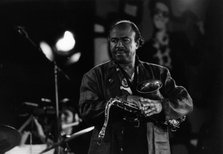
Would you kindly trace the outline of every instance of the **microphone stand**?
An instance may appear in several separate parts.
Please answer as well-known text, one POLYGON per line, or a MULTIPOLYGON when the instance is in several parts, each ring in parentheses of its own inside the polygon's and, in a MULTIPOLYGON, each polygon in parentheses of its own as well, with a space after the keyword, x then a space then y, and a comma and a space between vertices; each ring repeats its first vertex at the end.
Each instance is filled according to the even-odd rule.
MULTIPOLYGON (((58 85, 58 70, 57 66, 58 67, 55 60, 53 61, 54 65, 54 78, 55 90, 55 94, 56 110, 56 117, 57 121, 56 125, 57 124, 56 128, 57 130, 56 132, 57 142, 60 142, 61 138, 61 133, 60 135, 61 129, 61 123, 59 115, 59 110, 60 112, 59 107, 59 100, 58 85)), ((60 154, 60 150, 58 146, 56 149, 56 153, 59 154, 60 154)))
MULTIPOLYGON (((60 112, 59 105, 59 100, 58 83, 58 72, 62 72, 62 73, 65 77, 66 79, 70 80, 70 79, 58 66, 55 59, 53 60, 54 70, 54 86, 56 109, 56 136, 57 142, 60 142, 61 138, 61 133, 60 135, 61 129, 61 123, 59 115, 59 110, 60 112)), ((41 53, 43 53, 42 49, 36 45, 36 43, 30 38, 28 34, 24 28, 25 27, 20 26, 16 26, 16 29, 19 34, 29 41, 32 45, 33 46, 38 49, 41 53)), ((55 147, 57 148, 55 150, 56 154, 60 154, 61 151, 59 147, 55 147)), ((55 49, 52 49, 55 54, 55 49)))

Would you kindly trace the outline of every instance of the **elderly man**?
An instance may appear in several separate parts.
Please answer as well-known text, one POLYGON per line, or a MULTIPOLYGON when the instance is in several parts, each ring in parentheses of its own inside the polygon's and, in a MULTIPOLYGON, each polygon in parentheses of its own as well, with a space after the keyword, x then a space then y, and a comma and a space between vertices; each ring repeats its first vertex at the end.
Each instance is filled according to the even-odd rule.
POLYGON ((185 88, 177 85, 171 76, 168 68, 158 65, 146 62, 140 61, 136 54, 137 49, 144 43, 138 27, 133 22, 126 20, 121 20, 114 24, 109 31, 109 41, 110 51, 112 56, 111 60, 95 67, 86 73, 83 77, 80 89, 80 98, 79 102, 81 115, 84 121, 90 125, 96 126, 93 132, 89 149, 89 154, 164 154, 170 154, 170 149, 168 132, 170 124, 180 123, 178 119, 181 119, 191 112, 193 108, 192 99, 185 88), (150 91, 155 92, 154 94, 150 94, 150 91))

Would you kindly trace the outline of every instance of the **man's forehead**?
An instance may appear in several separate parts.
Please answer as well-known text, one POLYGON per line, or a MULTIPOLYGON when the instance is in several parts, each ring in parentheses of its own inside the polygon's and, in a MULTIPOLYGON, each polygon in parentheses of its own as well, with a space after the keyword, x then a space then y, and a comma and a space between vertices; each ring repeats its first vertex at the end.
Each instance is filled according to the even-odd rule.
POLYGON ((118 25, 113 28, 110 33, 110 36, 118 36, 122 37, 129 36, 133 35, 135 33, 132 28, 129 24, 124 24, 126 25, 118 25))

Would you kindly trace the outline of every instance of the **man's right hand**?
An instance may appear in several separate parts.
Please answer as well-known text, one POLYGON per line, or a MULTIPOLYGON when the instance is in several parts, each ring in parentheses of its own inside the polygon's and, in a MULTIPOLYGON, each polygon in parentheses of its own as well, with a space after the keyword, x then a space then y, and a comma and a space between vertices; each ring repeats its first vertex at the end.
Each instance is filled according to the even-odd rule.
POLYGON ((142 108, 142 103, 141 102, 145 99, 143 97, 134 95, 128 95, 127 98, 127 102, 133 106, 134 106, 140 109, 142 108))
POLYGON ((160 113, 162 110, 162 105, 160 101, 161 100, 153 100, 148 98, 144 98, 140 96, 130 95, 128 96, 127 97, 127 102, 131 105, 136 107, 141 110, 144 115, 148 117, 148 116, 152 116, 151 115, 160 113))

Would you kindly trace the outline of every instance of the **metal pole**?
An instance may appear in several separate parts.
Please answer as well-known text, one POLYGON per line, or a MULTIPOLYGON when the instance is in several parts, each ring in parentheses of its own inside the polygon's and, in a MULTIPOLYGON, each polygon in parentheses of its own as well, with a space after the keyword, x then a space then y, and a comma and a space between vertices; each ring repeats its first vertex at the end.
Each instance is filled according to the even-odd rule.
MULTIPOLYGON (((55 83, 54 81, 55 87, 55 95, 56 111, 56 134, 57 142, 61 141, 60 140, 60 133, 61 127, 60 123, 59 110, 60 112, 59 107, 59 101, 58 86, 58 69, 56 63, 56 61, 54 61, 54 79, 55 83)), ((55 150, 56 150, 57 154, 60 154, 60 151, 58 146, 55 150)))

